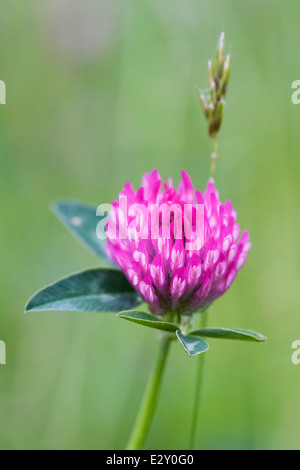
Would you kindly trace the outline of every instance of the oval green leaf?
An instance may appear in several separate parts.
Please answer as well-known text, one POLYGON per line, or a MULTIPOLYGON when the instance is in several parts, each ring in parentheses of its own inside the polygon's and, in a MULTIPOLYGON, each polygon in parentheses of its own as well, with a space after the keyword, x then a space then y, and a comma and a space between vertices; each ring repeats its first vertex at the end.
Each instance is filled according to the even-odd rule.
POLYGON ((150 314, 145 312, 135 311, 126 311, 118 314, 117 316, 123 319, 142 325, 148 327, 170 332, 175 332, 178 330, 178 326, 172 323, 162 321, 156 317, 150 314))
POLYGON ((96 229, 99 222, 105 217, 96 216, 97 207, 92 205, 76 201, 64 200, 66 201, 57 201, 52 206, 54 212, 67 229, 79 240, 81 244, 112 267, 116 268, 112 260, 108 256, 105 251, 106 245, 106 240, 100 240, 97 236, 96 229))
POLYGON ((94 269, 75 274, 61 280, 47 287, 35 294, 31 300, 27 304, 25 312, 34 311, 44 311, 48 310, 69 311, 106 312, 113 312, 136 307, 142 303, 142 300, 137 293, 132 287, 123 273, 119 271, 108 269, 94 269))
POLYGON ((205 352, 209 349, 209 347, 208 343, 201 339, 196 337, 183 335, 180 330, 177 330, 176 333, 178 339, 182 346, 189 356, 195 356, 205 352))
POLYGON ((268 340, 265 336, 260 333, 251 330, 234 328, 211 328, 203 328, 189 333, 190 335, 195 336, 217 338, 225 339, 238 340, 257 342, 262 342, 268 340))

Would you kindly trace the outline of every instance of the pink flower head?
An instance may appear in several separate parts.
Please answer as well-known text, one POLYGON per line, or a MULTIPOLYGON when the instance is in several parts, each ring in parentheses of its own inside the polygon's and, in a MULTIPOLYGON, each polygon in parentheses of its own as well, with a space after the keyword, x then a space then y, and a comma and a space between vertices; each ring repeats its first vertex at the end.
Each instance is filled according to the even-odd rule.
POLYGON ((126 184, 118 202, 114 202, 112 214, 107 226, 107 252, 114 262, 125 274, 132 285, 155 314, 179 311, 186 314, 205 308, 229 289, 237 274, 244 264, 251 246, 248 232, 244 231, 240 238, 240 226, 236 222, 237 214, 230 201, 221 204, 218 192, 212 182, 208 182, 204 194, 194 190, 191 180, 186 172, 182 172, 182 179, 177 190, 173 186, 172 179, 165 184, 163 191, 161 178, 157 170, 144 176, 141 187, 136 193, 130 183, 126 184))

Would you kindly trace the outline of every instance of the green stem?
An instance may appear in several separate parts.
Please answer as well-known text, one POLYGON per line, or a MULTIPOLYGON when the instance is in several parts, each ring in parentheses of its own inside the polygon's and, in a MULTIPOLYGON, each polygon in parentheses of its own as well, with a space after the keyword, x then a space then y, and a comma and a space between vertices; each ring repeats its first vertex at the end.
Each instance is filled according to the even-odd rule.
POLYGON ((214 181, 215 179, 216 165, 218 154, 218 138, 216 134, 213 139, 214 144, 213 147, 213 152, 211 155, 211 161, 210 174, 210 178, 214 181))
POLYGON ((126 450, 140 450, 144 442, 150 427, 155 411, 158 399, 161 381, 168 353, 171 340, 171 336, 166 336, 161 339, 158 355, 151 374, 145 394, 132 432, 126 450))
MULTIPOLYGON (((205 354, 201 354, 199 358, 197 358, 198 362, 197 366, 197 370, 196 383, 194 403, 192 419, 191 431, 190 440, 190 450, 193 450, 195 446, 196 435, 200 409, 201 401, 202 390, 203 374, 205 358, 205 354)), ((207 326, 207 312, 201 313, 201 319, 200 328, 203 328, 207 326)))

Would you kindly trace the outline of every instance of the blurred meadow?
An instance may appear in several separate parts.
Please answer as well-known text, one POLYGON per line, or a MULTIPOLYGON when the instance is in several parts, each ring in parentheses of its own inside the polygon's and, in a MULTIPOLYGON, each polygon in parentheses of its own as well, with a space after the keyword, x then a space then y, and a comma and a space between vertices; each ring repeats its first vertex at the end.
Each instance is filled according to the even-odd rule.
MULTIPOLYGON (((197 440, 198 449, 300 449, 300 366, 291 364, 292 342, 300 339, 299 161, 300 135, 300 107, 291 103, 291 83, 300 78, 299 0, 253 0, 57 0, 0 1, 1 78, 7 85, 7 105, 0 105, 0 206, 1 216, 0 245, 1 258, 0 279, 0 337, 7 345, 7 366, 0 366, 0 449, 124 449, 156 353, 156 333, 107 314, 41 312, 24 315, 24 304, 37 289, 67 274, 102 264, 71 237, 49 209, 52 201, 61 198, 73 198, 97 204, 112 202, 128 179, 137 188, 144 173, 158 167, 163 178, 173 177, 177 184, 182 168, 190 173, 197 188, 204 190, 209 173, 211 145, 197 95, 197 87, 207 87, 207 59, 214 53, 219 34, 224 29, 233 64, 221 136, 216 181, 222 199, 231 199, 243 229, 249 229, 253 246, 247 262, 230 291, 210 308, 209 325, 255 329, 269 336, 267 344, 256 344, 213 340, 206 356, 202 407, 197 440)), ((197 359, 186 356, 179 345, 172 345, 159 405, 145 448, 154 449, 187 449, 193 404, 197 359)))

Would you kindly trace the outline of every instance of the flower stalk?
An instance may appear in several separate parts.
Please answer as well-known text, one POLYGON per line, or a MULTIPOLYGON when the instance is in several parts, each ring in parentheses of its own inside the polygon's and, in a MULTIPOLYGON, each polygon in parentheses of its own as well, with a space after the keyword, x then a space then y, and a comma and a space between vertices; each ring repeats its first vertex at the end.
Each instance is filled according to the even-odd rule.
POLYGON ((133 428, 126 450, 140 450, 142 447, 150 427, 156 409, 163 375, 172 337, 169 335, 165 335, 160 338, 160 343, 158 353, 144 396, 142 403, 133 428))
POLYGON ((213 182, 215 181, 216 166, 218 154, 218 139, 217 134, 214 138, 213 143, 213 151, 211 155, 211 159, 210 176, 210 181, 213 182))
MULTIPOLYGON (((205 359, 205 355, 201 354, 197 359, 197 370, 195 391, 193 412, 192 419, 191 431, 190 440, 190 450, 194 450, 195 446, 197 430, 197 426, 199 421, 199 415, 200 411, 202 394, 203 382, 204 365, 205 359)), ((205 328, 207 325, 208 315, 207 310, 201 314, 200 321, 200 328, 205 328)))
MULTIPOLYGON (((213 140, 213 152, 211 153, 210 180, 213 184, 215 180, 216 166, 218 155, 218 133, 221 127, 223 116, 223 111, 225 103, 225 98, 230 75, 230 71, 231 59, 229 54, 225 57, 225 34, 222 32, 219 39, 216 58, 214 64, 212 60, 208 60, 208 72, 209 88, 207 94, 199 88, 199 96, 201 105, 208 123, 208 134, 213 140)), ((203 375, 205 356, 201 355, 198 359, 195 393, 195 400, 192 419, 190 442, 190 449, 194 450, 201 402, 203 375)), ((204 312, 201 317, 201 328, 207 327, 207 312, 204 312)))

